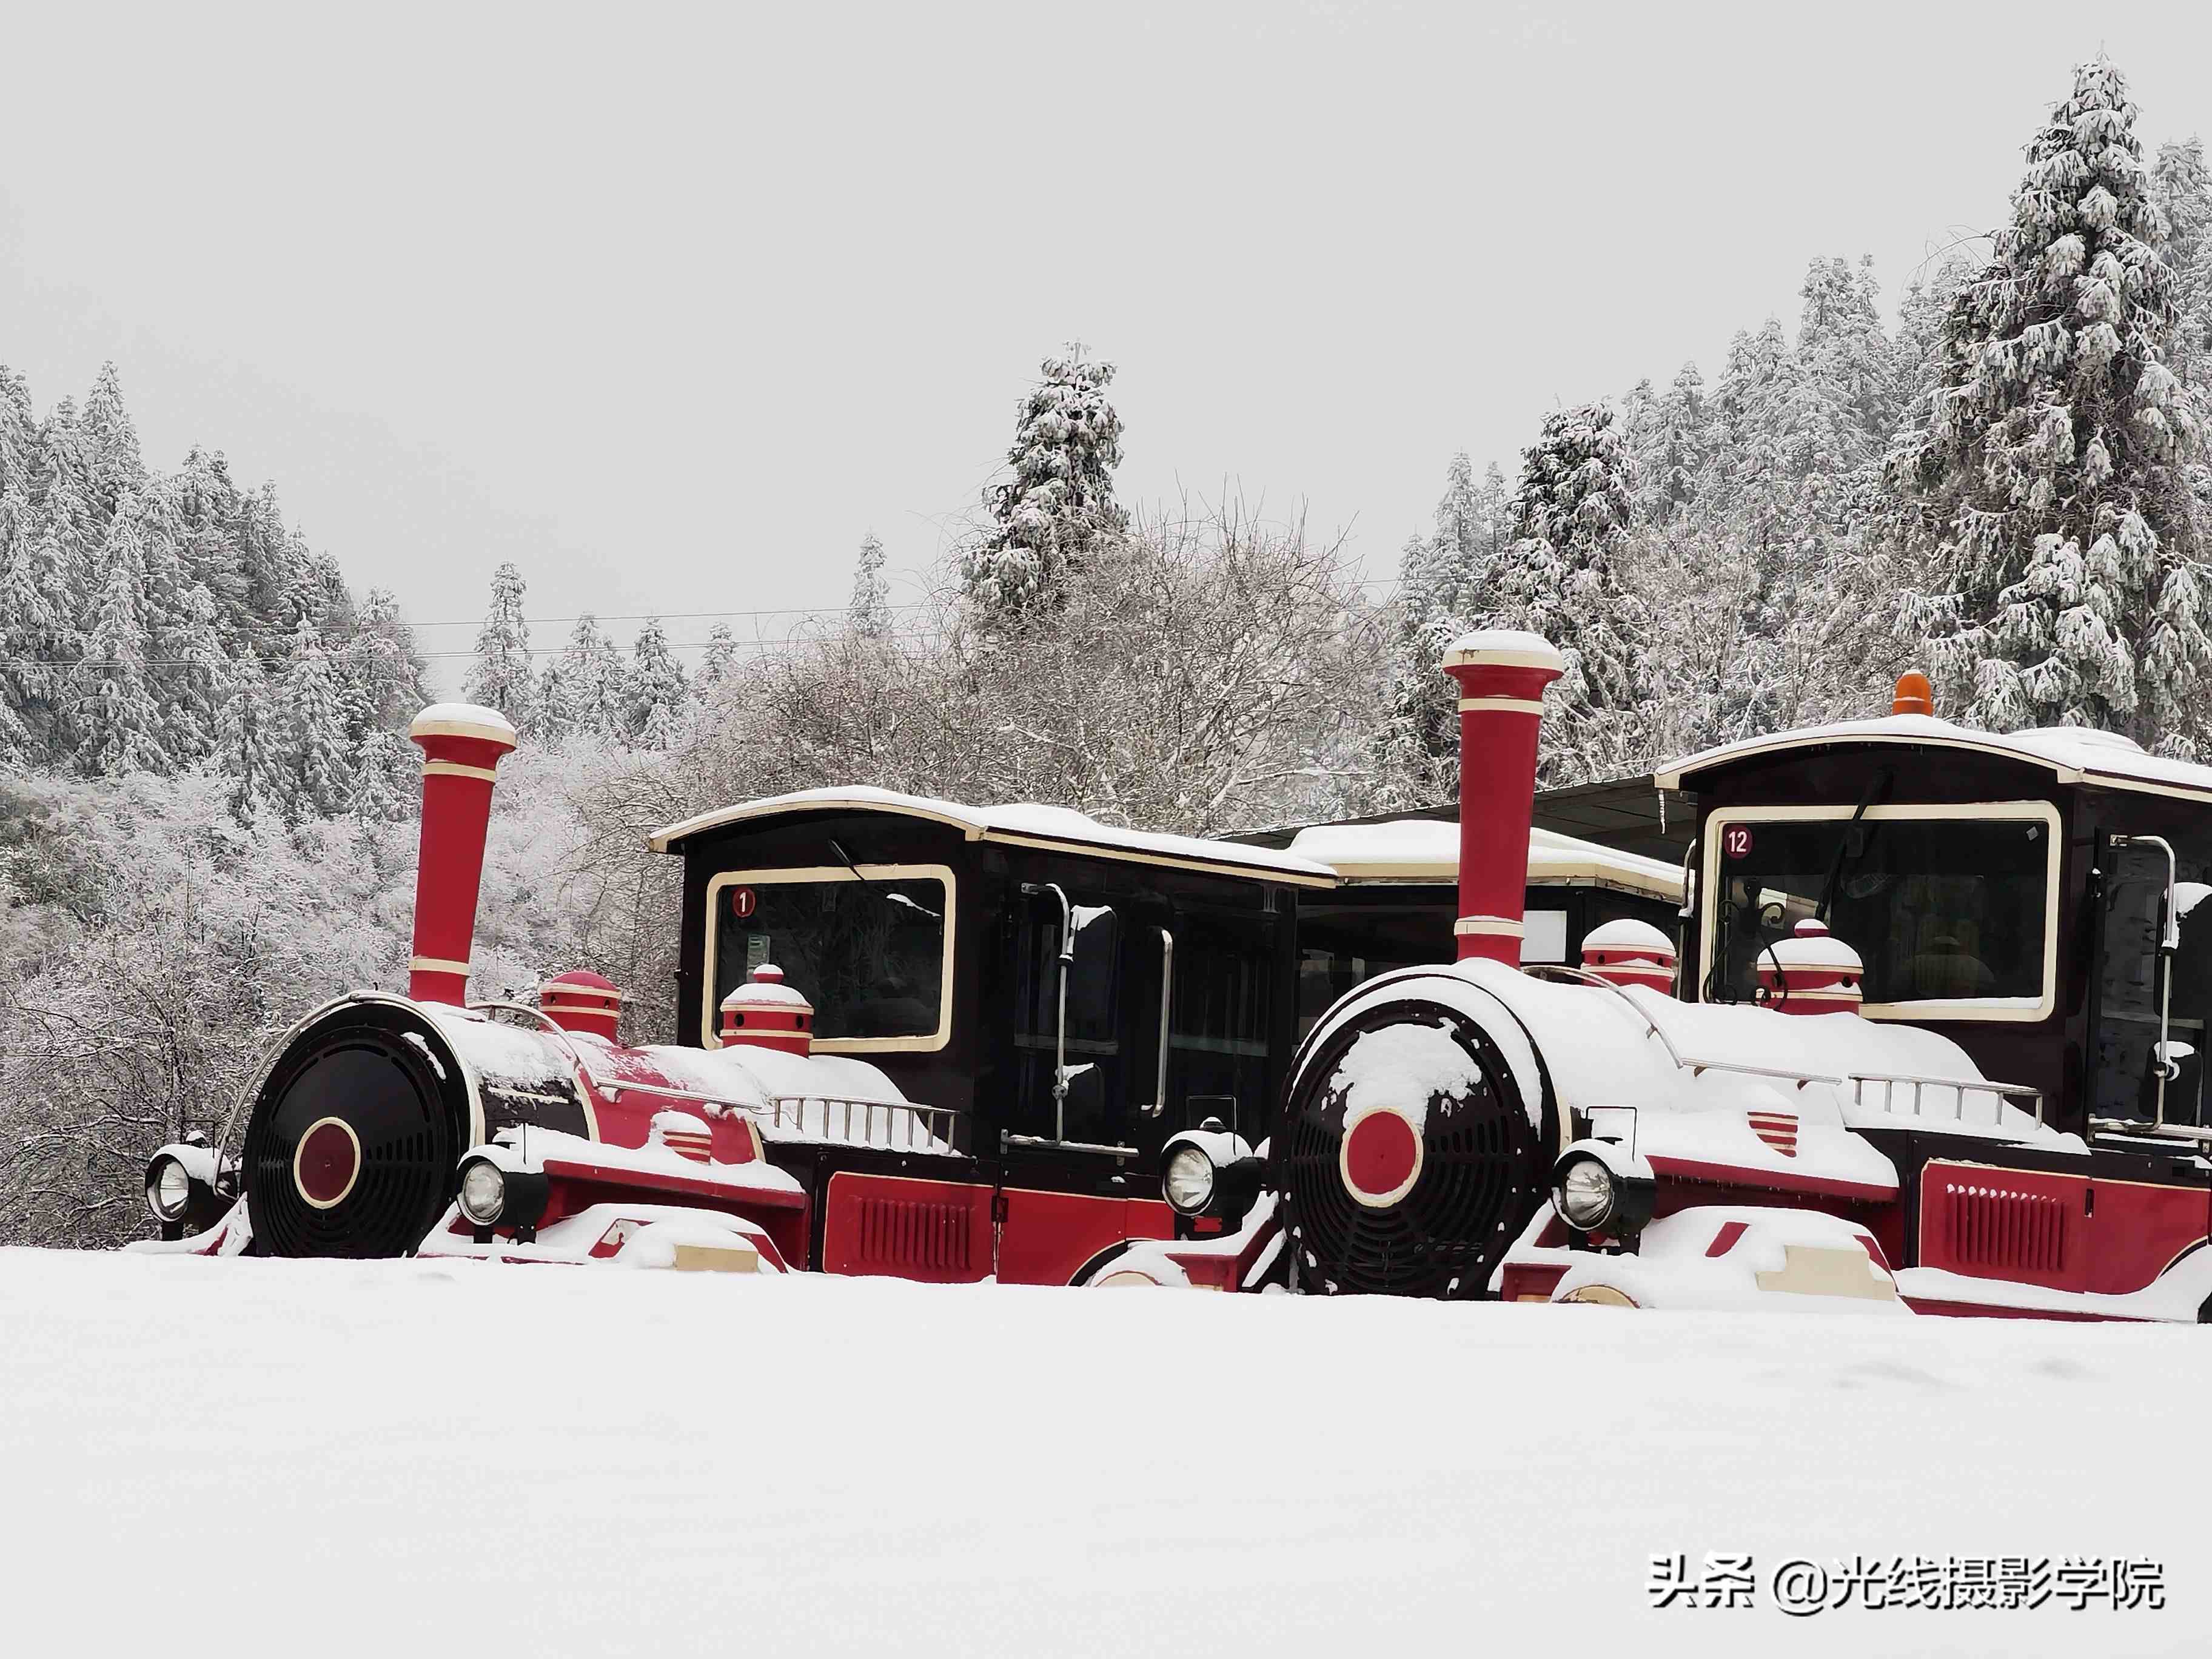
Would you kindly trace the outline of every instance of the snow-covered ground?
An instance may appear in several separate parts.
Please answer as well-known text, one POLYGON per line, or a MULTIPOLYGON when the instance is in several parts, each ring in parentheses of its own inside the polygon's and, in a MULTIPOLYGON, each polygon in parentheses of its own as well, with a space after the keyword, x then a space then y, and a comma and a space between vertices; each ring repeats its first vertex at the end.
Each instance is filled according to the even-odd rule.
POLYGON ((2198 1424, 2212 1384, 2212 1332, 2038 1323, 1640 1314, 1586 1309, 1100 1292, 433 1264, 217 1261, 0 1251, 0 1616, 14 1653, 959 1655, 1679 1653, 2201 1654, 2212 1649, 2211 1469, 2198 1424), (1651 1557, 1749 1553, 1765 1572, 1787 1556, 2130 1556, 2165 1564, 2165 1610, 1772 1612, 1650 1607, 1651 1557))

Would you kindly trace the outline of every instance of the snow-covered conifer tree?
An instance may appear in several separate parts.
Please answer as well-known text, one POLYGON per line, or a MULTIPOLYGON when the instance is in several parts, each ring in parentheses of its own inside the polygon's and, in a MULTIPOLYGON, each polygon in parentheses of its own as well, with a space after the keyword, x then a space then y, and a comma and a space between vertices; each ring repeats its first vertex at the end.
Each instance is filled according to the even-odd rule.
POLYGON ((191 765, 216 753, 222 709, 228 696, 234 665, 221 641, 216 602, 203 585, 193 581, 177 596, 155 638, 160 665, 153 681, 161 689, 161 739, 163 748, 178 765, 191 765))
POLYGON ((402 730, 389 726, 374 726, 362 732, 349 759, 353 793, 348 808, 355 816, 370 822, 390 822, 410 816, 419 798, 419 752, 402 730))
POLYGON ((2028 167, 1990 264, 1958 294, 1945 321, 1941 384, 1924 441, 1893 462, 1893 479, 1923 501, 1936 580, 1913 615, 1935 624, 1931 665, 1951 703, 1972 722, 2002 730, 2045 722, 2095 725, 2152 742, 2192 749, 2205 723, 2193 690, 2212 658, 2201 548, 2185 470, 2203 449, 2198 415, 2165 358, 2176 321, 2166 219, 2153 200, 2123 76, 2102 57, 2077 69, 2074 86, 2028 147, 2028 167))
POLYGON ((161 717, 148 681, 149 632, 143 611, 146 580, 144 552, 131 498, 126 495, 117 510, 100 555, 102 576, 94 599, 83 660, 76 666, 74 717, 78 763, 91 775, 111 776, 137 770, 167 771, 172 761, 160 742, 161 717))
POLYGON ((730 680, 735 672, 736 643, 727 623, 718 622, 711 628, 694 687, 695 694, 702 700, 710 698, 730 680))
POLYGON ((280 787, 278 750, 281 737, 270 707, 266 676, 258 659, 250 653, 234 663, 228 694, 220 712, 217 730, 217 753, 222 770, 233 780, 230 800, 232 813, 242 823, 251 823, 258 810, 280 787))
POLYGON ((554 743, 579 732, 606 739, 623 735, 628 718, 627 673, 618 647, 603 633, 594 615, 585 613, 573 624, 569 639, 561 653, 550 663, 540 687, 538 714, 532 729, 554 743))
POLYGON ((416 653, 413 634, 400 613, 397 598, 388 588, 370 587, 356 614, 352 637, 344 644, 343 672, 349 732, 357 744, 373 729, 402 727, 428 699, 423 685, 423 664, 416 653))
POLYGON ((2174 272, 2175 325, 2169 347, 2170 366, 2197 398, 2200 421, 2212 407, 2212 169, 2208 169, 2201 141, 2193 137, 2160 146, 2153 173, 2154 193, 2169 227, 2168 258, 2174 272))
POLYGON ((1450 796, 1457 774, 1456 692, 1441 668, 1442 653, 1462 634, 1485 623, 1483 607, 1493 600, 1492 581, 1509 542, 1504 481, 1494 463, 1478 482, 1468 454, 1454 456, 1430 536, 1411 538, 1401 556, 1390 645, 1390 709, 1373 749, 1380 781, 1370 803, 1378 808, 1425 804, 1450 796))
POLYGON ((871 532, 861 542, 848 612, 848 626, 859 636, 872 639, 886 638, 891 630, 888 580, 884 574, 885 556, 882 543, 871 532))
POLYGON ((1547 702, 1543 751, 1548 781, 1564 782, 1620 775, 1647 756, 1644 713, 1651 691, 1647 667, 1649 617, 1644 604, 1623 586, 1613 564, 1631 520, 1633 471, 1611 410, 1601 404, 1553 413, 1524 456, 1524 467, 1510 508, 1516 536, 1511 549, 1488 585, 1496 599, 1482 608, 1486 622, 1540 634, 1561 650, 1567 669, 1547 702))
POLYGON ((635 641, 624 690, 626 708, 623 734, 647 749, 666 749, 674 734, 675 724, 688 701, 690 689, 686 676, 671 648, 660 620, 656 617, 647 620, 635 641))
POLYGON ((471 702, 497 709, 520 727, 530 720, 533 714, 534 677, 525 608, 526 586, 517 566, 504 562, 494 574, 490 604, 485 623, 477 637, 474 659, 464 681, 464 697, 471 702))
POLYGON ((92 495, 102 512, 112 514, 125 492, 143 495, 148 480, 137 433, 123 399, 118 371, 112 361, 103 363, 80 413, 77 424, 92 495))
POLYGON ((1012 617, 1050 604, 1069 572, 1080 569, 1100 540, 1124 533, 1128 520, 1113 495, 1111 471, 1121 461, 1121 422, 1105 395, 1115 368, 1105 362, 1086 362, 1079 344, 1042 363, 1042 381, 1027 394, 1019 407, 1017 435, 1007 456, 1011 478, 989 490, 986 500, 995 527, 963 557, 963 585, 971 604, 986 619, 1012 617))
POLYGON ((283 801, 289 817, 295 821, 313 817, 329 817, 345 810, 353 800, 352 746, 347 732, 343 682, 339 670, 327 653, 312 617, 301 616, 295 629, 287 672, 282 728, 286 764, 283 801))
POLYGON ((1698 497, 1699 477, 1708 457, 1707 398, 1702 377, 1694 362, 1686 363, 1666 390, 1653 398, 1632 456, 1637 466, 1638 519, 1655 526, 1667 525, 1698 497))
POLYGON ((37 465, 38 425, 27 382, 19 374, 0 363, 0 495, 12 492, 28 502, 33 496, 33 476, 37 465))

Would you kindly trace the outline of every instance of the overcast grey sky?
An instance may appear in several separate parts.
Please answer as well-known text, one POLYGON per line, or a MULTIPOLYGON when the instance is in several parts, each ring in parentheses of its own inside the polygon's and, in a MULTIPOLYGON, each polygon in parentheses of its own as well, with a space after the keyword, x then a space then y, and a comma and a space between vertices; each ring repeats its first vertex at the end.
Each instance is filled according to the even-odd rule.
POLYGON ((1073 338, 1118 363, 1130 502, 1232 490, 1340 530, 1377 577, 1429 515, 1452 451, 1511 464, 1547 410, 1719 361, 1732 331, 1795 307, 1809 256, 1872 252, 1891 300, 1932 249, 1996 221, 2036 121, 2101 45, 2130 76, 2149 142, 2212 127, 2212 7, 1958 6, 1000 5, 241 8, 11 8, 0 118, 0 359, 28 375, 41 411, 116 359, 151 461, 173 467, 192 441, 225 449, 241 480, 274 479, 290 514, 361 583, 390 584, 419 621, 480 616, 495 563, 521 563, 536 617, 842 604, 861 534, 879 533, 896 570, 926 567, 1003 458, 1016 398, 1043 354, 1073 338))

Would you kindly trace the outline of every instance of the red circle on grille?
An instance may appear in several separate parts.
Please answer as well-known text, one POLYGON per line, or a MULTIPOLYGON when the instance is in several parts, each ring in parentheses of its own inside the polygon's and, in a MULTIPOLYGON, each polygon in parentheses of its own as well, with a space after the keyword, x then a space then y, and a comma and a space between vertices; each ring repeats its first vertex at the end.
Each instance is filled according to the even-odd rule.
POLYGON ((350 1126, 339 1118, 327 1117, 313 1125, 301 1141, 295 1160, 295 1185, 308 1203, 321 1209, 334 1206, 351 1191, 360 1170, 359 1141, 350 1126))
POLYGON ((1369 1111, 1351 1126, 1343 1144, 1340 1164, 1345 1184, 1356 1200, 1372 1206, 1392 1204, 1410 1190, 1418 1176, 1422 1159, 1422 1143, 1411 1121, 1394 1110, 1369 1111))

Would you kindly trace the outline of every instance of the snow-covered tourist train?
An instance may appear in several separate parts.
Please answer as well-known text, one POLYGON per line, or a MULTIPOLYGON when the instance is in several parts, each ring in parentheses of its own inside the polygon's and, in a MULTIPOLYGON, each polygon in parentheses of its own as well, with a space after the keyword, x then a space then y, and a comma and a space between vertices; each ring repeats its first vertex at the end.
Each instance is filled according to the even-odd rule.
POLYGON ((618 989, 589 974, 554 977, 533 1006, 464 1002, 483 840, 505 724, 481 709, 425 710, 424 818, 410 996, 351 995, 304 1020, 240 1099, 243 1143, 165 1146, 147 1170, 148 1200, 173 1249, 294 1255, 428 1254, 1057 1283, 1389 1293, 1612 1304, 2199 1320, 2212 1305, 2212 1189, 2202 1057, 2212 994, 2212 771, 2079 728, 1990 735, 1934 719, 1925 680, 1906 675, 1887 716, 1739 743, 1679 763, 1653 782, 1695 806, 1684 868, 1531 829, 1540 716, 1559 656, 1533 635, 1465 638, 1445 665, 1462 689, 1462 797, 1457 817, 1314 827, 1258 845, 1121 831, 1052 807, 974 808, 860 788, 808 792, 707 813, 653 837, 685 863, 677 1044, 620 1045, 618 989))
POLYGON ((1457 962, 1384 973, 1339 1000, 1304 1040, 1262 1158, 1222 1136, 1194 1138, 1176 1151, 1166 1187, 1179 1215, 1221 1222, 1224 1234, 1133 1243, 1111 1265, 1114 1282, 1664 1306, 2202 1321, 2212 1315, 2203 1048, 2212 983, 2212 768, 2148 756, 2125 739, 2075 727, 1990 735, 1936 720, 1924 678, 1901 678, 1890 715, 1735 744, 1680 762, 1654 781, 1696 799, 1691 890, 1674 940, 1628 922, 1585 943, 1583 969, 1522 964, 1521 891, 1500 854, 1526 830, 1542 698, 1560 659, 1534 635, 1484 635, 1463 639, 1446 663, 1460 686, 1463 771, 1457 962))
MULTIPOLYGON (((1260 1138, 1303 1032, 1341 993, 1375 973, 1447 953, 1457 908, 1458 829, 1429 819, 1310 828, 1257 845, 1120 830, 1060 808, 978 808, 854 787, 756 800, 668 827, 652 843, 684 862, 676 1042, 631 1047, 618 1039, 623 992, 589 972, 552 975, 531 1004, 466 1000, 483 848, 497 768, 516 734, 492 711, 441 704, 413 722, 425 764, 413 960, 408 995, 356 993, 313 1012, 280 1042, 213 1140, 163 1146, 146 1170, 146 1200, 165 1237, 139 1248, 286 1255, 434 1255, 1049 1283, 1091 1281, 1135 1238, 1170 1239, 1224 1226, 1211 1217, 1180 1224, 1160 1185, 1179 1135, 1260 1138)), ((1552 832, 1524 830, 1514 862, 1536 955, 1570 962, 1586 935, 1628 922, 1672 922, 1682 877, 1672 865, 1552 832)))

